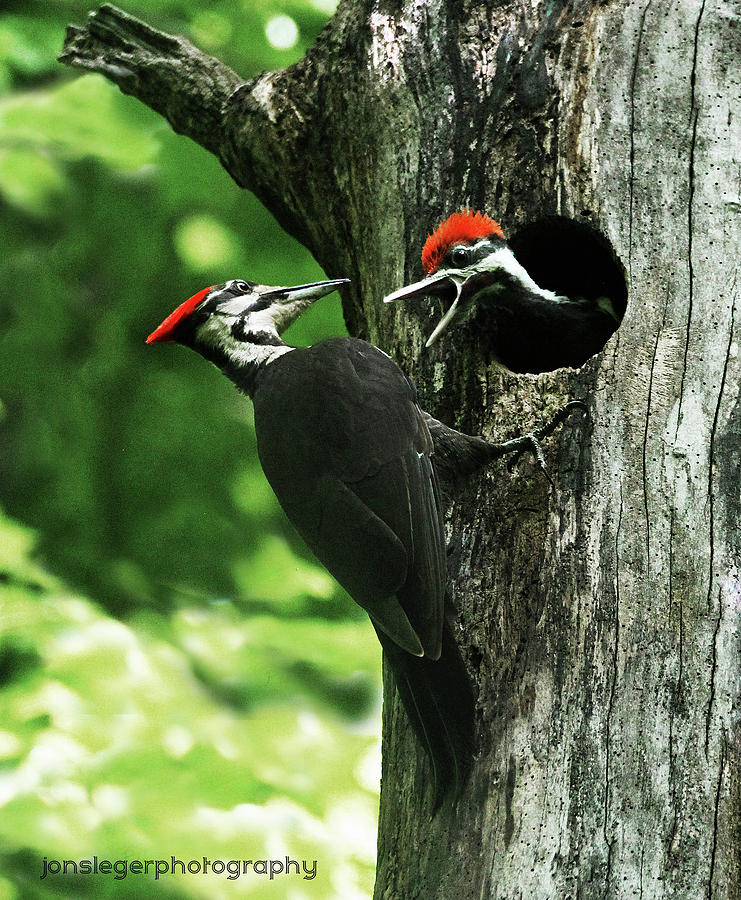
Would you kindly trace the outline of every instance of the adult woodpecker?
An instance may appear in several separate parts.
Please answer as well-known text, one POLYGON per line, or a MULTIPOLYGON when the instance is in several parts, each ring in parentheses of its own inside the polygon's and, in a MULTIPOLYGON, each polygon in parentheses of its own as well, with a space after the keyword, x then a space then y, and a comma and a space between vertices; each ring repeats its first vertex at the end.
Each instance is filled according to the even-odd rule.
POLYGON ((387 295, 384 302, 437 295, 448 308, 427 341, 429 348, 450 325, 474 322, 478 330, 487 334, 496 360, 513 372, 541 372, 564 366, 578 367, 602 348, 620 322, 613 302, 608 296, 568 297, 540 287, 516 258, 508 245, 500 224, 482 213, 465 210, 452 214, 428 236, 422 252, 422 261, 427 277, 387 295))
POLYGON ((361 340, 335 337, 301 349, 285 344, 280 335, 310 304, 348 281, 339 279, 291 287, 271 287, 240 279, 204 289, 183 303, 147 338, 147 343, 174 341, 192 348, 217 366, 253 401, 258 450, 262 467, 289 519, 321 562, 368 613, 391 666, 406 712, 433 765, 437 804, 449 787, 457 792, 464 783, 472 761, 474 740, 474 693, 447 619, 445 605, 446 553, 438 478, 432 459, 437 446, 444 478, 469 474, 497 456, 535 446, 535 438, 549 434, 570 410, 566 409, 536 434, 497 445, 453 431, 420 410, 413 386, 387 354, 361 340))

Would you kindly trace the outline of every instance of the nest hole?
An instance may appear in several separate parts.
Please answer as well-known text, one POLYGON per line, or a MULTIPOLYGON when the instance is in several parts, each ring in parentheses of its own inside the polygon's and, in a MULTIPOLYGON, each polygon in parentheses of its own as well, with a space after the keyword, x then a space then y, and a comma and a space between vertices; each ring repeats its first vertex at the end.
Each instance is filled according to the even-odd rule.
POLYGON ((501 333, 498 337, 498 357, 512 372, 535 373, 549 371, 566 366, 578 368, 601 350, 622 321, 627 305, 628 290, 624 269, 609 241, 591 225, 564 217, 552 216, 529 223, 512 235, 508 243, 516 257, 538 285, 568 299, 555 319, 530 321, 521 319, 517 322, 517 339, 505 340, 501 333))

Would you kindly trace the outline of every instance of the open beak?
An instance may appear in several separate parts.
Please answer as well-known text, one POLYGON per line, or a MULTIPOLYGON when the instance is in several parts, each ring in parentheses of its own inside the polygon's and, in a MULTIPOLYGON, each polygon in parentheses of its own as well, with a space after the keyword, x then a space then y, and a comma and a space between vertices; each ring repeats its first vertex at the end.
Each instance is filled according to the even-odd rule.
POLYGON ((462 292, 466 279, 461 272, 438 272, 422 280, 402 288, 386 296, 383 302, 388 303, 408 299, 416 299, 426 296, 436 296, 441 298, 444 304, 450 303, 443 316, 426 342, 425 347, 429 348, 439 337, 456 315, 462 292))

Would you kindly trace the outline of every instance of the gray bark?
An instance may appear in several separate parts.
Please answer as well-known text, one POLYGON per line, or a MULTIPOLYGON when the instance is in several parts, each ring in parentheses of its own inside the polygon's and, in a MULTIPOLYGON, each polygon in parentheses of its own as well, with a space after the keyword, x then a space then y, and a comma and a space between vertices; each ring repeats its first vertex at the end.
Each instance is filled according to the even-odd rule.
MULTIPOLYGON (((172 124, 217 154, 236 181, 257 193, 285 227, 307 245, 329 274, 353 279, 345 306, 349 330, 390 351, 417 383, 424 408, 450 425, 501 440, 546 417, 571 396, 590 397, 590 427, 567 426, 546 448, 555 488, 524 462, 511 474, 499 463, 469 485, 450 512, 450 590, 458 609, 461 645, 478 690, 480 752, 465 796, 432 819, 419 788, 428 770, 398 704, 387 690, 376 898, 741 897, 741 747, 739 687, 741 397, 738 340, 740 81, 741 38, 737 13, 724 1, 498 3, 406 0, 384 5, 346 0, 305 60, 284 71, 263 74, 247 84, 181 39, 164 38, 108 7, 68 35, 65 62, 99 71, 167 116, 172 124), (379 303, 385 293, 421 276, 418 258, 425 236, 441 217, 462 206, 483 208, 512 233, 526 223, 555 214, 591 223, 611 244, 628 273, 630 292, 625 321, 603 351, 580 370, 514 377, 487 365, 483 350, 461 329, 427 354, 420 351, 437 313, 430 307, 390 308, 379 303)), ((564 264, 581 265, 578 251, 564 264)))

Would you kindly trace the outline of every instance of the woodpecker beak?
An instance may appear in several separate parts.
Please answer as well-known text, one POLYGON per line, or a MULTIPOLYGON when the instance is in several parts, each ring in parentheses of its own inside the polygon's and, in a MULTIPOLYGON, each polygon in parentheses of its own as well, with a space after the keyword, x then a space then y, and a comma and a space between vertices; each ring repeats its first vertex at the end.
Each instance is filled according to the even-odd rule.
POLYGON ((265 312, 276 331, 280 335, 310 306, 318 299, 332 292, 340 286, 349 283, 349 279, 336 279, 288 287, 270 287, 259 290, 260 302, 269 304, 265 312))
POLYGON ((213 309, 213 314, 237 317, 248 314, 255 303, 255 295, 259 296, 259 303, 271 308, 276 324, 280 322, 288 315, 296 316, 304 309, 318 299, 332 292, 341 284, 349 283, 349 279, 337 279, 300 285, 291 287, 270 287, 256 286, 254 292, 243 296, 228 296, 213 309))
POLYGON ((463 288, 466 282, 466 277, 462 271, 457 270, 453 272, 438 272, 425 279, 404 287, 386 296, 383 302, 388 303, 406 299, 416 299, 426 296, 438 296, 444 301, 453 301, 426 342, 425 347, 429 348, 438 338, 454 318, 457 312, 463 288))
POLYGON ((341 285, 349 283, 351 279, 337 279, 317 282, 291 287, 285 287, 271 288, 266 291, 261 292, 261 298, 278 300, 282 304, 290 304, 294 302, 314 301, 332 292, 341 285))

